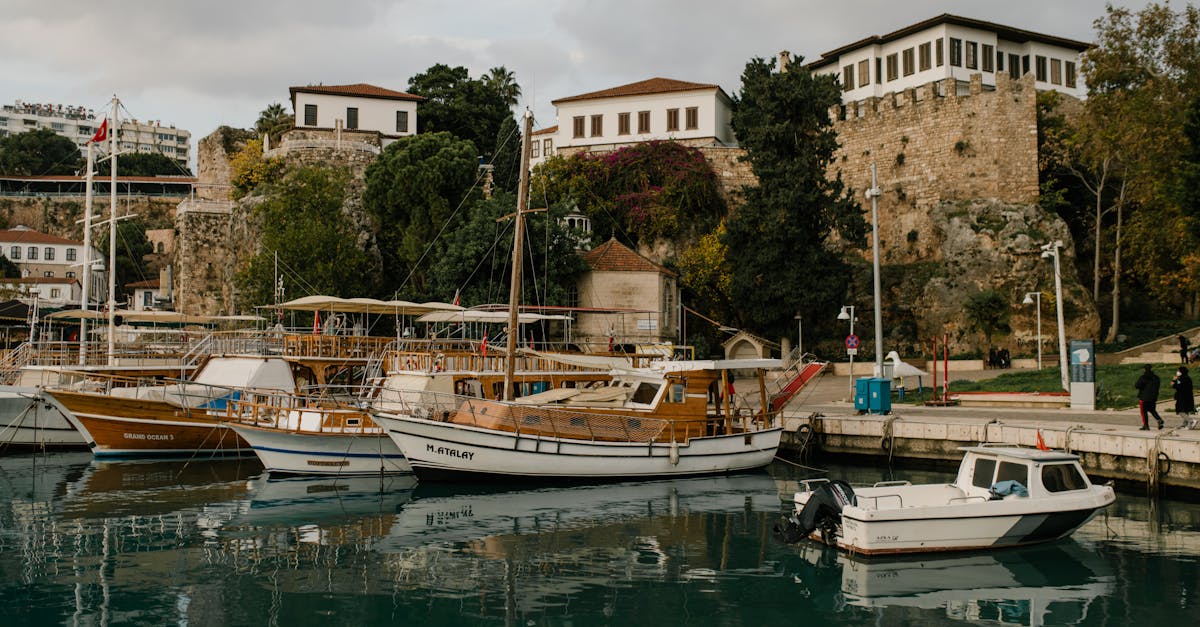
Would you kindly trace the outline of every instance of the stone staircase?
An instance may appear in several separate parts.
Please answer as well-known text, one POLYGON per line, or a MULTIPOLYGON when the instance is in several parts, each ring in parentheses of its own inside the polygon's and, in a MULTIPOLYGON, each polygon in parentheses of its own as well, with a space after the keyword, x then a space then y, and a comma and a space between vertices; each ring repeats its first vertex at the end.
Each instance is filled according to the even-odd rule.
MULTIPOLYGON (((1156 364, 1163 363, 1180 363, 1178 334, 1163 337, 1113 354, 1105 361, 1109 363, 1133 364, 1144 363, 1156 364)), ((1200 346, 1200 327, 1194 327, 1181 333, 1191 340, 1191 349, 1200 346)))

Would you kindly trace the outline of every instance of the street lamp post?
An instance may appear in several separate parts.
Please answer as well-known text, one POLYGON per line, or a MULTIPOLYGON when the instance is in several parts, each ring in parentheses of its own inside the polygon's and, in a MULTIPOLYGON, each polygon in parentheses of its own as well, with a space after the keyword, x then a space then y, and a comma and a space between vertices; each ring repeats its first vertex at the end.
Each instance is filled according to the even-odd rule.
POLYGON ((873 274, 875 341, 875 363, 878 376, 883 377, 883 366, 881 308, 881 294, 880 261, 878 223, 878 198, 882 193, 876 182, 876 165, 872 162, 871 171, 872 180, 871 188, 866 191, 866 195, 871 199, 872 205, 873 274))
POLYGON ((1036 300, 1037 318, 1037 324, 1036 328, 1037 336, 1037 350, 1038 370, 1042 370, 1042 333, 1041 326, 1040 291, 1038 292, 1029 292, 1024 295, 1023 305, 1034 304, 1036 300))
POLYGON ((794 317, 797 321, 798 334, 797 341, 797 352, 801 357, 805 353, 803 352, 802 333, 802 317, 799 313, 794 317))
MULTIPOLYGON (((854 336, 854 306, 850 305, 843 305, 837 319, 841 320, 849 320, 850 326, 849 336, 854 336)), ((853 400, 854 394, 853 360, 854 355, 857 351, 857 348, 848 348, 850 369, 849 382, 850 399, 853 400)))
POLYGON ((1063 243, 1060 239, 1042 246, 1042 257, 1053 259, 1054 267, 1055 289, 1059 346, 1059 360, 1062 389, 1069 391, 1070 387, 1068 380, 1067 360, 1062 293, 1062 285, 1059 250, 1063 247, 1063 243))

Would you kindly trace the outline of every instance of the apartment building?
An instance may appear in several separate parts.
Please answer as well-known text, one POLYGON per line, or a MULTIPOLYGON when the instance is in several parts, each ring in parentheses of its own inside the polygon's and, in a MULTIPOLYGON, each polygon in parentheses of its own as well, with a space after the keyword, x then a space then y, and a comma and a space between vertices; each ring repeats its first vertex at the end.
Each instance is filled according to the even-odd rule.
MULTIPOLYGON (((43 282, 46 287, 42 296, 59 300, 66 298, 66 291, 73 280, 78 285, 82 276, 82 264, 85 257, 83 242, 63 238, 39 232, 24 226, 18 226, 11 229, 0 230, 0 256, 6 257, 17 266, 26 281, 17 283, 42 289, 43 282), (51 293, 56 289, 61 291, 56 295, 51 293)), ((87 257, 93 262, 95 269, 91 274, 90 299, 95 302, 107 295, 107 275, 104 269, 104 258, 94 246, 87 257)), ((77 303, 80 297, 77 293, 74 298, 77 303)))
MULTIPOLYGON (((105 116, 104 110, 99 112, 79 106, 64 106, 60 104, 27 103, 18 100, 12 105, 0 106, 0 137, 40 129, 47 129, 71 140, 78 146, 82 154, 86 154, 86 144, 95 133, 105 116)), ((190 169, 190 132, 170 125, 164 125, 159 121, 122 120, 118 132, 118 143, 121 151, 162 154, 175 160, 184 169, 190 169)))

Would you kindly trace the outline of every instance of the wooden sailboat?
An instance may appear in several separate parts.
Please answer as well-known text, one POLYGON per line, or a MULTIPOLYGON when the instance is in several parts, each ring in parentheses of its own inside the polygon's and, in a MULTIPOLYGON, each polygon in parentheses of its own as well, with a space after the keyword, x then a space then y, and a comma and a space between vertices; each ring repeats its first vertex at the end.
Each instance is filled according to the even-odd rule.
POLYGON ((558 388, 513 400, 513 376, 522 255, 523 217, 528 198, 529 144, 533 116, 527 111, 525 115, 509 309, 509 345, 503 401, 430 393, 407 398, 397 408, 377 409, 372 418, 387 430, 421 480, 610 480, 728 473, 766 466, 774 457, 781 437, 780 420, 768 401, 762 379, 763 369, 779 367, 779 360, 720 360, 655 363, 645 368, 611 368, 609 381, 593 387, 558 388), (709 404, 710 390, 727 388, 729 369, 750 369, 758 372, 761 390, 759 409, 733 407, 726 393, 723 403, 709 404))

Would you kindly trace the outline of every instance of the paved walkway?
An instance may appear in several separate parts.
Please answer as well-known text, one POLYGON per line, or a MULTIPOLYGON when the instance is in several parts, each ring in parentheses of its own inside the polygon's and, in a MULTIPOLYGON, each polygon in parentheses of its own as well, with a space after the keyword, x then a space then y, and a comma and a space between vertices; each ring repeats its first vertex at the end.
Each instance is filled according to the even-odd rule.
MULTIPOLYGON (((1141 424, 1137 409, 1084 411, 1068 409, 935 406, 892 404, 893 415, 902 417, 933 419, 942 418, 952 422, 974 419, 1036 422, 1046 426, 1094 425, 1106 430, 1122 430, 1137 431, 1141 424)), ((787 418, 805 417, 815 412, 827 416, 850 416, 858 414, 850 400, 850 377, 824 374, 805 387, 784 411, 787 418)), ((1168 429, 1180 426, 1182 420, 1172 411, 1173 403, 1169 396, 1160 399, 1158 410, 1168 429)), ((975 380, 991 378, 1014 370, 982 370, 951 373, 951 380, 975 380)), ((736 382, 739 392, 756 392, 756 382, 741 379, 736 382)), ((1200 438, 1200 429, 1179 433, 1200 438)), ((1156 433, 1152 423, 1151 434, 1156 433)))

